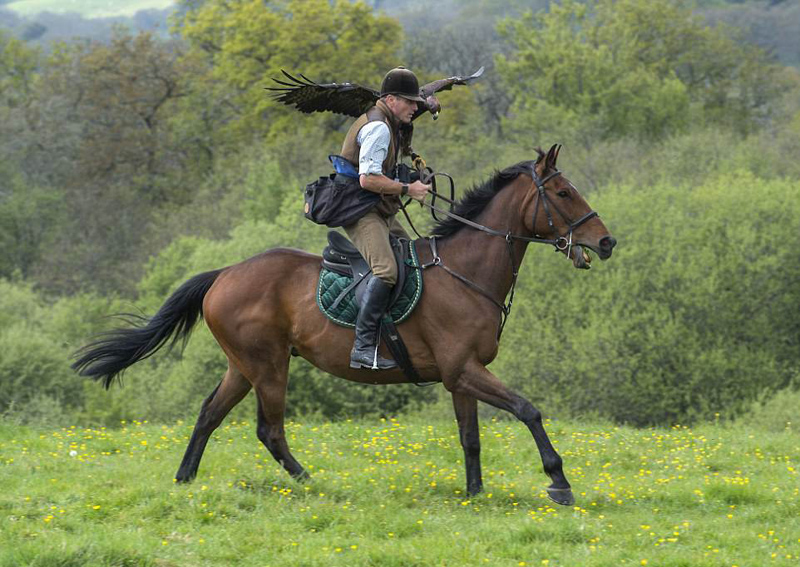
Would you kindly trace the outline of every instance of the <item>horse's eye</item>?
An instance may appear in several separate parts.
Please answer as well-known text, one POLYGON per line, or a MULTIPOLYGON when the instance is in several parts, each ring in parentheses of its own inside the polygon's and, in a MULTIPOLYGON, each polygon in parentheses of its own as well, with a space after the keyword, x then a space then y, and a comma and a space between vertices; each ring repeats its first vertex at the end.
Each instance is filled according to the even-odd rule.
POLYGON ((557 195, 562 198, 566 198, 569 194, 568 191, 564 190, 562 190, 558 192, 557 195))

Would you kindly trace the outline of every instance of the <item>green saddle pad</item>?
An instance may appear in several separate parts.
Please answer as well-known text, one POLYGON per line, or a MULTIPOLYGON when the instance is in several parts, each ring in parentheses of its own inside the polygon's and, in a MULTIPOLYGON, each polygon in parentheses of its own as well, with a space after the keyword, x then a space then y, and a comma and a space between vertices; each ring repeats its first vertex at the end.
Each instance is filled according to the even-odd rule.
MULTIPOLYGON (((345 297, 332 311, 331 307, 340 295, 352 282, 354 278, 336 273, 323 267, 321 270, 317 288, 316 300, 318 306, 324 315, 337 324, 347 327, 354 328, 358 310, 354 289, 350 290, 345 297)), ((408 274, 404 284, 402 292, 390 310, 390 314, 394 323, 399 323, 408 318, 420 299, 422 292, 422 275, 420 269, 411 269, 408 274)), ((410 265, 416 267, 420 266, 414 243, 410 242, 410 265)))

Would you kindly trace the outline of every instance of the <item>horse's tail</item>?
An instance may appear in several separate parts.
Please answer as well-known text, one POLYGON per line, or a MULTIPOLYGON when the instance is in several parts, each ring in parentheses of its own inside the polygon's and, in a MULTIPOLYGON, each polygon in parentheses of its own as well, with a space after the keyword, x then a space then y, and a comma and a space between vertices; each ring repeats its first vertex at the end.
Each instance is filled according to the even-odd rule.
POLYGON ((202 305, 204 297, 223 269, 201 273, 185 282, 173 293, 152 318, 128 315, 128 319, 134 319, 140 324, 131 328, 120 328, 101 335, 98 340, 87 345, 75 353, 77 359, 71 366, 81 375, 104 381, 104 386, 108 388, 116 376, 120 375, 129 366, 152 355, 164 346, 172 336, 171 348, 182 338, 184 345, 192 328, 202 314, 202 305))

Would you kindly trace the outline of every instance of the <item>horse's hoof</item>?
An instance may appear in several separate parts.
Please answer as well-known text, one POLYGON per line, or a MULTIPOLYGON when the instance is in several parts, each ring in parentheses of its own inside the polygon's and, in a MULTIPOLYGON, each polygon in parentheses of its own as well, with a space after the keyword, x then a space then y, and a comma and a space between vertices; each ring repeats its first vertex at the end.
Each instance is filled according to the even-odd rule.
POLYGON ((185 484, 189 483, 193 481, 197 473, 187 473, 179 471, 177 472, 174 478, 174 482, 178 484, 185 484))
POLYGON ((567 506, 572 506, 575 502, 573 494, 570 488, 556 488, 548 487, 547 489, 548 496, 552 501, 560 505, 567 506))
POLYGON ((291 475, 295 480, 302 483, 303 482, 309 481, 311 478, 310 474, 304 470, 302 470, 299 472, 291 475))

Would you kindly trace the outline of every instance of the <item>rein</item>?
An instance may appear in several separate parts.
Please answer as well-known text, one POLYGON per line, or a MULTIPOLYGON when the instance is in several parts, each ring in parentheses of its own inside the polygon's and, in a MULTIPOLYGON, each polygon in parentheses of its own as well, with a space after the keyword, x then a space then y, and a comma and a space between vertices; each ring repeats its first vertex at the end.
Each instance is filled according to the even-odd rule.
POLYGON ((591 219, 598 216, 597 212, 592 210, 572 223, 556 204, 548 199, 545 192, 545 183, 562 174, 561 170, 555 170, 543 178, 538 176, 533 163, 530 174, 537 187, 538 197, 532 219, 533 237, 513 234, 509 231, 503 232, 472 221, 450 211, 439 208, 433 204, 437 197, 449 203, 451 210, 456 201, 437 194, 435 183, 435 176, 440 175, 448 177, 451 184, 451 197, 454 190, 452 177, 447 174, 430 172, 425 178, 433 187, 427 191, 433 195, 431 205, 422 201, 421 205, 431 210, 434 219, 439 220, 434 213, 438 212, 465 225, 493 236, 502 237, 506 240, 512 274, 512 282, 507 303, 498 302, 482 287, 445 265, 439 256, 435 237, 422 237, 414 226, 406 210, 406 206, 410 203, 411 199, 402 204, 402 209, 411 227, 419 237, 428 240, 432 254, 432 261, 418 266, 420 270, 438 266, 463 283, 486 297, 501 310, 502 316, 497 335, 498 343, 511 311, 518 274, 512 242, 516 240, 532 243, 552 244, 556 251, 566 252, 568 259, 573 245, 573 231, 591 219), (550 230, 556 232, 550 208, 550 204, 568 225, 567 236, 561 235, 555 239, 546 239, 537 235, 535 228, 540 202, 544 208, 550 230))

